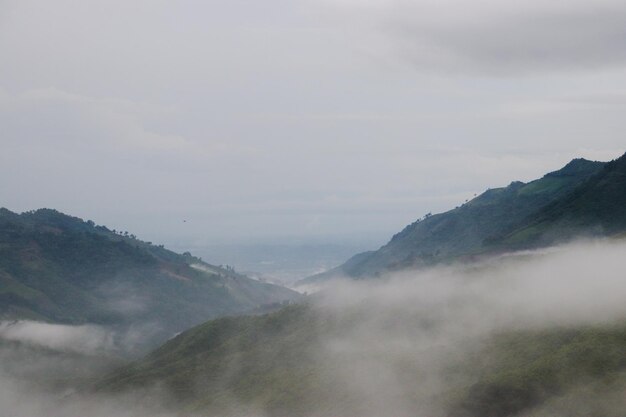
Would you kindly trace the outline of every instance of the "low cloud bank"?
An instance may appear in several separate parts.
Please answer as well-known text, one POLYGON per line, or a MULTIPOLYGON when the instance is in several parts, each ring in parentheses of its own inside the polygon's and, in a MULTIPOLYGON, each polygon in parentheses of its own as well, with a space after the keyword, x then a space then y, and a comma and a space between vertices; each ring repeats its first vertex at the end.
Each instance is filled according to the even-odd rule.
POLYGON ((172 417, 172 415, 159 410, 158 406, 138 405, 131 397, 107 398, 90 398, 74 396, 66 398, 61 398, 57 395, 29 390, 12 380, 5 377, 0 379, 0 404, 2 404, 2 415, 13 417, 110 417, 172 417))
MULTIPOLYGON (((605 327, 626 321, 626 243, 594 240, 545 251, 513 254, 481 263, 398 273, 374 281, 345 281, 314 296, 311 303, 317 317, 324 317, 334 321, 333 331, 323 333, 312 344, 316 362, 325 373, 325 381, 340 398, 350 398, 340 415, 383 416, 450 416, 450 401, 457 389, 471 385, 477 374, 464 373, 465 366, 480 368, 492 358, 480 357, 486 342, 496 335, 521 331, 546 331, 593 326, 605 327)), ((95 416, 134 417, 170 415, 159 404, 168 404, 168 393, 125 393, 121 396, 58 395, 36 390, 3 370, 0 374, 0 401, 9 415, 17 417, 95 416)), ((0 338, 71 352, 96 352, 112 348, 110 334, 95 326, 60 326, 23 321, 0 325, 0 338)), ((618 389, 594 390, 585 385, 586 381, 566 387, 568 391, 532 410, 538 415, 572 416, 571 403, 563 399, 578 397, 586 406, 580 409, 590 414, 598 410, 605 410, 605 416, 614 416, 625 401, 619 394, 620 381, 626 381, 623 371, 615 379, 618 389)), ((328 404, 320 403, 320 410, 331 410, 328 404)))
POLYGON ((61 352, 66 352, 87 355, 109 355, 132 356, 144 350, 146 345, 150 345, 162 329, 157 323, 148 322, 136 324, 122 328, 112 328, 93 324, 75 325, 54 324, 27 320, 0 321, 0 340, 13 341, 37 347, 41 347, 61 352))
MULTIPOLYGON (((321 312, 343 318, 345 322, 340 331, 320 342, 319 357, 322 362, 330 362, 338 384, 362 404, 361 415, 375 417, 387 415, 402 416, 449 416, 449 393, 469 383, 463 379, 472 377, 456 371, 455 367, 471 365, 473 354, 488 362, 490 358, 480 357, 486 342, 501 334, 612 325, 626 320, 626 243, 596 241, 581 243, 539 252, 514 254, 478 264, 438 268, 394 274, 383 280, 367 281, 343 281, 319 294, 316 307, 321 312)), ((552 416, 567 415, 564 405, 552 404, 552 416)), ((596 399, 604 397, 615 409, 614 393, 607 392, 596 395, 596 399)))
POLYGON ((626 279, 623 273, 626 267, 626 243, 593 241, 533 252, 523 252, 495 258, 482 263, 429 269, 391 274, 385 280, 341 281, 332 288, 320 294, 319 305, 325 308, 344 309, 357 304, 367 304, 378 314, 387 311, 401 311, 440 316, 442 325, 461 320, 475 328, 492 329, 509 326, 544 326, 597 323, 626 317, 626 279))
POLYGON ((60 351, 84 354, 93 354, 111 352, 115 351, 114 333, 102 327, 94 325, 81 325, 77 326, 54 324, 23 320, 10 322, 0 322, 0 339, 15 341, 60 351))

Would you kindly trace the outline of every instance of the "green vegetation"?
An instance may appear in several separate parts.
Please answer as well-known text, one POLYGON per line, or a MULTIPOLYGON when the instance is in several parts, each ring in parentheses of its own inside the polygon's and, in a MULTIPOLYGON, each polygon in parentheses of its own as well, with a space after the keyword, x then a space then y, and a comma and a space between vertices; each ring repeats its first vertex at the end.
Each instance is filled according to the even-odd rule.
MULTIPOLYGON (((159 385, 175 396, 175 409, 218 413, 222 415, 240 415, 253 411, 269 416, 368 415, 368 405, 385 401, 385 396, 398 395, 405 407, 402 412, 415 414, 425 409, 423 392, 425 374, 419 363, 424 352, 417 348, 404 352, 400 359, 390 352, 384 352, 382 373, 393 368, 399 383, 393 394, 380 392, 378 398, 365 398, 353 390, 363 383, 349 365, 353 361, 370 361, 371 357, 360 357, 358 342, 344 354, 323 349, 329 341, 337 340, 350 329, 363 324, 357 315, 334 316, 306 305, 297 305, 263 316, 216 319, 183 333, 134 365, 114 373, 98 384, 98 390, 113 392, 159 385)), ((595 402, 588 396, 587 409, 591 415, 599 410, 609 410, 606 397, 626 387, 626 323, 610 325, 511 331, 492 335, 485 340, 475 341, 464 355, 451 355, 446 358, 447 366, 440 370, 446 382, 428 400, 436 405, 434 415, 472 417, 505 417, 538 410, 549 406, 555 415, 563 415, 567 405, 558 403, 572 393, 586 390, 595 393, 595 402)), ((617 413, 601 414, 606 417, 619 417, 617 413)))
POLYGON ((458 393, 452 414, 458 416, 495 417, 514 415, 566 395, 571 391, 586 387, 606 393, 619 388, 626 388, 624 377, 626 373, 626 324, 597 327, 565 328, 533 331, 521 331, 502 334, 493 337, 468 361, 466 378, 476 381, 458 393))
MULTIPOLYGON (((508 187, 491 189, 459 207, 441 214, 427 215, 406 227, 379 250, 358 254, 336 269, 302 280, 299 284, 313 284, 340 276, 347 276, 355 278, 366 278, 390 271, 469 259, 489 253, 500 252, 514 247, 529 247, 531 242, 537 241, 534 229, 524 231, 520 229, 518 237, 511 235, 508 242, 503 243, 503 236, 519 228, 544 208, 563 200, 593 177, 605 171, 612 164, 575 159, 560 170, 547 174, 542 178, 526 184, 518 181, 511 183, 508 187)), ((626 188, 620 188, 622 195, 626 195, 626 188)), ((537 230, 541 236, 544 230, 537 230)))
POLYGON ((105 227, 48 209, 43 209, 19 215, 0 208, 0 318, 7 319, 27 318, 60 323, 94 323, 125 327, 150 324, 155 340, 162 340, 170 335, 217 316, 240 313, 260 308, 265 305, 295 299, 299 296, 290 290, 252 280, 229 269, 209 265, 189 254, 179 255, 164 248, 141 241, 132 235, 110 231, 105 227))
POLYGON ((626 230, 626 179, 626 155, 616 160, 609 162, 598 173, 582 183, 566 196, 552 202, 518 224, 514 228, 503 233, 500 238, 494 239, 494 243, 504 247, 521 247, 544 246, 560 241, 578 236, 609 236, 621 233, 626 230))
POLYGON ((98 384, 98 389, 106 391, 120 391, 159 384, 179 402, 176 408, 183 407, 189 411, 212 411, 236 415, 251 411, 261 411, 274 415, 306 415, 314 410, 323 410, 331 403, 336 405, 340 403, 332 384, 324 378, 325 369, 317 359, 318 341, 322 335, 328 335, 332 328, 331 322, 316 316, 307 305, 294 305, 277 312, 262 316, 248 316, 218 319, 199 326, 176 337, 141 361, 110 376, 98 384), (333 398, 331 402, 325 404, 320 401, 333 398))
POLYGON ((616 160, 606 163, 575 159, 560 170, 547 174, 542 178, 529 183, 515 182, 504 188, 491 189, 459 207, 444 213, 425 216, 404 229, 378 250, 357 255, 336 269, 302 280, 299 284, 313 284, 340 276, 359 278, 375 276, 388 271, 475 259, 486 255, 519 249, 543 247, 581 237, 614 235, 626 231, 626 165, 626 155, 616 160))
MULTIPOLYGON (((130 327, 137 323, 159 323, 159 339, 194 325, 139 361, 120 368, 94 384, 93 388, 100 393, 139 393, 147 404, 163 395, 176 412, 240 416, 258 414, 270 417, 299 417, 339 415, 429 415, 443 417, 574 416, 622 417, 626 404, 626 322, 564 327, 523 327, 488 333, 466 331, 456 320, 452 337, 440 325, 463 299, 446 304, 443 312, 406 309, 404 305, 377 305, 361 300, 347 307, 323 309, 312 301, 272 310, 297 296, 290 291, 248 279, 231 269, 211 266, 187 253, 180 255, 125 234, 47 209, 18 215, 0 209, 0 313, 3 318, 30 318, 69 323, 89 322, 130 327), (270 309, 269 314, 219 318, 199 325, 204 319, 247 311, 258 313, 270 309)), ((624 237, 626 226, 626 156, 607 164, 578 160, 531 183, 512 182, 508 187, 490 190, 450 212, 426 216, 403 230, 378 251, 359 254, 335 271, 359 278, 404 268, 463 260, 514 249, 539 247, 583 235, 624 237)), ((78 381, 89 381, 94 374, 77 375, 78 381)))

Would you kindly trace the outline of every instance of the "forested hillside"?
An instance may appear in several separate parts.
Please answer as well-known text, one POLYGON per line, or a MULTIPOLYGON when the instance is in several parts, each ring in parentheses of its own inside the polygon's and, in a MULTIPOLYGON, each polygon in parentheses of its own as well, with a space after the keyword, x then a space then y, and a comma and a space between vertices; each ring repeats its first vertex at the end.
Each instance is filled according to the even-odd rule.
POLYGON ((507 187, 491 189, 456 208, 441 214, 427 215, 408 226, 378 250, 356 255, 341 266, 329 271, 300 281, 299 285, 314 285, 336 277, 350 277, 354 278, 371 277, 391 271, 469 260, 513 250, 538 248, 566 242, 577 238, 610 236, 626 231, 626 155, 607 163, 575 159, 559 170, 547 174, 540 179, 528 183, 514 182, 507 187))
POLYGON ((105 227, 48 209, 18 214, 2 209, 0 213, 0 317, 7 319, 29 319, 60 323, 93 323, 114 326, 138 326, 147 329, 159 340, 211 318, 223 315, 246 312, 265 305, 298 299, 298 294, 287 289, 255 281, 237 273, 233 270, 210 265, 189 254, 180 255, 125 233, 114 232, 105 227))

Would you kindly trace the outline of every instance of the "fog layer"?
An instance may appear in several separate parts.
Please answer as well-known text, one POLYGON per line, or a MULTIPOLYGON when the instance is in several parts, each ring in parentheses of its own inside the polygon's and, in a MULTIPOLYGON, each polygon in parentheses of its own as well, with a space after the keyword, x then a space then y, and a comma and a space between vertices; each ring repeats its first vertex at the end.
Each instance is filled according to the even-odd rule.
MULTIPOLYGON (((516 363, 515 352, 541 348, 542 338, 574 329, 611 329, 626 322, 626 280, 623 273, 626 267, 626 244, 620 242, 594 241, 538 252, 513 254, 481 263, 398 273, 372 281, 346 281, 311 297, 311 320, 297 324, 298 333, 316 332, 301 357, 302 367, 312 366, 315 380, 321 381, 321 390, 306 392, 271 392, 275 402, 291 396, 312 396, 319 392, 332 392, 333 404, 327 396, 316 399, 319 410, 297 410, 291 415, 358 415, 366 417, 401 416, 452 416, 463 401, 473 401, 472 388, 508 355, 514 355, 503 364, 516 363)), ((203 416, 201 405, 213 391, 202 386, 207 376, 188 374, 196 383, 196 390, 179 403, 174 392, 161 391, 158 395, 127 391, 116 395, 73 393, 69 395, 33 386, 4 365, 0 378, 0 400, 8 414, 17 417, 58 416, 135 416, 158 415, 158 403, 166 403, 169 416, 190 406, 203 416)), ((590 374, 561 384, 558 395, 539 397, 520 411, 531 415, 570 416, 597 413, 604 416, 617 416, 626 404, 620 390, 625 387, 626 375, 620 361, 604 371, 612 377, 602 381, 590 374)), ((0 338, 41 344, 49 348, 65 350, 65 343, 94 347, 83 343, 81 333, 94 331, 89 327, 73 328, 42 326, 32 322, 1 326, 0 338)), ((232 349, 240 349, 239 358, 223 377, 223 387, 236 386, 239 378, 253 378, 240 370, 255 361, 242 346, 231 342, 232 349)), ((281 340, 278 334, 261 336, 274 348, 298 356, 298 334, 289 334, 281 340)), ((296 367, 287 370, 284 378, 314 378, 296 367)), ((618 355, 624 344, 607 347, 606 355, 618 355)), ((59 368, 40 368, 40 374, 59 372, 59 368)), ((20 360, 27 364, 33 357, 25 350, 20 360)), ((258 403, 258 415, 273 415, 258 403)), ((106 348, 108 338, 95 338, 106 348)), ((246 401, 232 392, 232 401, 246 401)), ((175 364, 167 364, 172 372, 177 372, 175 364)), ((244 409, 254 409, 255 404, 247 403, 244 409)))
MULTIPOLYGON (((548 333, 575 329, 611 326, 626 320, 626 280, 623 273, 626 267, 626 245, 606 242, 585 242, 541 252, 513 254, 478 264, 436 268, 424 271, 398 273, 381 280, 356 282, 345 281, 321 293, 316 304, 320 314, 330 314, 344 321, 337 332, 320 341, 320 363, 330 363, 338 385, 355 399, 360 415, 373 416, 419 416, 450 415, 455 395, 473 384, 495 359, 489 356, 489 345, 503 335, 548 333)), ((582 393, 587 386, 587 413, 603 404, 605 415, 614 415, 625 400, 616 401, 615 391, 607 390, 591 395, 586 381, 571 381, 582 393)), ((567 401, 550 405, 552 415, 574 415, 570 407, 566 413, 567 401)), ((536 348, 530 342, 524 349, 536 348)))

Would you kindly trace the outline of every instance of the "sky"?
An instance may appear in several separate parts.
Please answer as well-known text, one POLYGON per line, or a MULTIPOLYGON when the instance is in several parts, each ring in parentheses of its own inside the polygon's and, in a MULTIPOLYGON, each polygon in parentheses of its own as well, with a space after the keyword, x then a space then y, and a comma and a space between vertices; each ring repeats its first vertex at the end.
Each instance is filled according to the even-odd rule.
POLYGON ((383 241, 425 213, 444 211, 489 188, 537 178, 577 157, 606 161, 624 154, 626 94, 626 2, 613 0, 413 0, 231 0, 227 1, 103 0, 0 0, 0 205, 16 211, 50 207, 158 242, 243 242, 293 238, 330 240, 372 238, 383 241))

